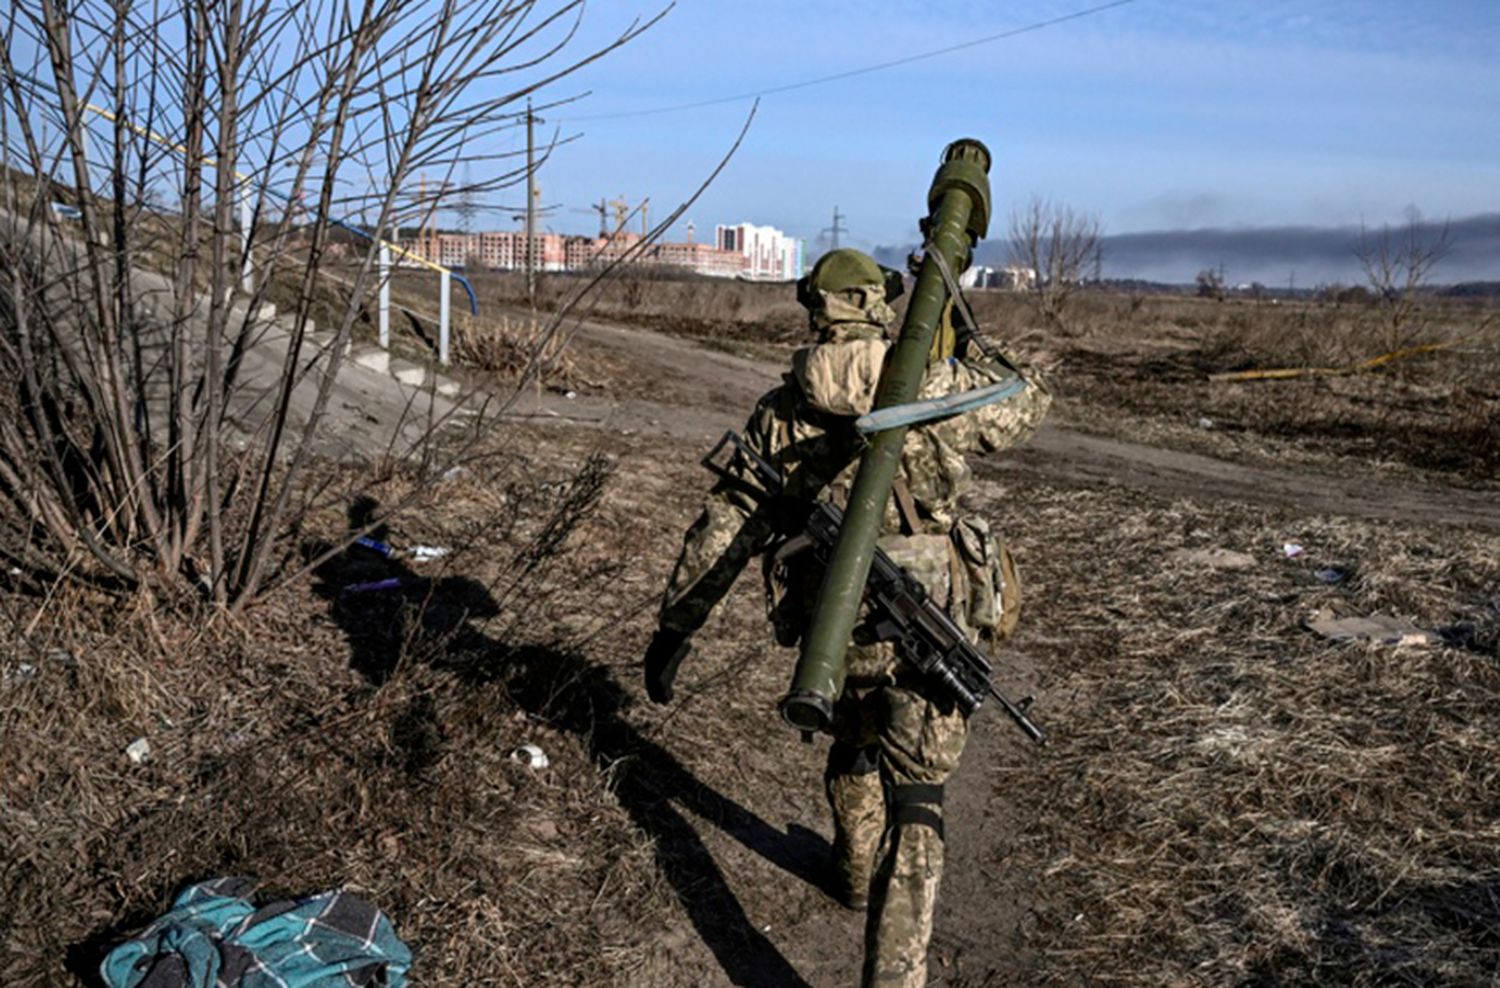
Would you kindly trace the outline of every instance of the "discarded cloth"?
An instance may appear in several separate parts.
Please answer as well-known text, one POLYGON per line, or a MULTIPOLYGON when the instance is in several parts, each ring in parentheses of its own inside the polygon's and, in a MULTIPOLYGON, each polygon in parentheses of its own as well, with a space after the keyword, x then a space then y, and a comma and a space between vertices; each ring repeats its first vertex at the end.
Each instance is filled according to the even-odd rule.
POLYGON ((1169 554, 1169 559, 1189 567, 1221 570, 1243 570, 1253 568, 1256 564, 1255 558, 1245 553, 1221 548, 1210 548, 1206 549, 1178 549, 1169 554))
POLYGON ((101 964, 100 973, 106 988, 394 988, 404 985, 412 955, 380 910, 348 892, 333 891, 297 900, 278 901, 258 909, 246 897, 253 884, 244 878, 225 878, 191 886, 179 894, 172 909, 136 937, 115 948, 101 964))
POLYGON ((1440 635, 1396 618, 1379 614, 1367 616, 1341 615, 1330 609, 1325 609, 1307 619, 1306 625, 1311 631, 1336 641, 1367 641, 1390 645, 1437 645, 1443 641, 1440 635))

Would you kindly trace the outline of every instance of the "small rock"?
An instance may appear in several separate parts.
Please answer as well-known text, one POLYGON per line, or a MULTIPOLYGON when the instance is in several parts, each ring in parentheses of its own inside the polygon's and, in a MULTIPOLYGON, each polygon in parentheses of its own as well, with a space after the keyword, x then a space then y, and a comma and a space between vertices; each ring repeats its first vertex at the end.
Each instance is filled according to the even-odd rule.
POLYGON ((534 770, 539 770, 547 768, 549 764, 549 760, 545 752, 535 744, 528 744, 515 748, 510 754, 511 759, 534 770))
POLYGON ((136 739, 127 746, 125 753, 131 762, 138 765, 143 763, 151 756, 151 746, 146 738, 142 737, 136 739))

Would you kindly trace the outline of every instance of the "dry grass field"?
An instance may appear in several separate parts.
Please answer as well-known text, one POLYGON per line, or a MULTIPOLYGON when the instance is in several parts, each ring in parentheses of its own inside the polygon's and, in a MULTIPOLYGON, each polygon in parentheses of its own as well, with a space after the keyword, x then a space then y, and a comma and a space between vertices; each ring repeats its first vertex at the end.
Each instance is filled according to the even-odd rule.
MULTIPOLYGON (((395 546, 446 545, 449 555, 425 564, 354 548, 237 624, 187 603, 161 610, 146 600, 0 591, 0 983, 24 987, 86 982, 102 951, 161 910, 184 881, 248 873, 277 893, 350 885, 386 909, 417 952, 416 985, 837 985, 856 977, 860 923, 823 894, 819 869, 829 830, 820 789, 821 745, 805 746, 775 716, 792 655, 769 644, 754 578, 747 577, 697 639, 673 708, 651 707, 638 680, 657 595, 707 480, 696 461, 707 448, 641 422, 607 430, 559 418, 551 425, 500 422, 466 471, 441 479, 400 470, 375 491, 381 503, 403 504, 380 533, 395 546), (551 765, 535 771, 510 758, 521 743, 541 745, 551 765), (144 736, 152 754, 134 765, 124 749, 144 736), (394 590, 349 590, 394 578, 394 590)), ((952 794, 951 864, 933 945, 933 978, 944 985, 1492 985, 1500 978, 1500 508, 1469 523, 1372 518, 1196 489, 1081 481, 1038 460, 1013 471, 1000 456, 968 500, 1011 540, 1026 584, 1022 627, 997 660, 1003 685, 1039 696, 1034 713, 1054 742, 1033 750, 992 711, 982 711, 952 794), (1438 636, 1425 646, 1329 642, 1305 626, 1322 609, 1399 617, 1438 636), (1244 569, 1212 568, 1182 553, 1216 548, 1245 554, 1244 569)), ((1050 370, 1059 424, 1103 437, 1359 484, 1401 483, 1441 504, 1446 492, 1497 490, 1500 348, 1489 312, 1433 303, 1420 341, 1465 340, 1372 374, 1247 383, 1212 382, 1209 374, 1248 368, 1349 365, 1379 351, 1365 311, 1347 306, 1083 295, 1065 332, 1035 326, 1022 299, 981 294, 978 317, 1050 370)), ((648 281, 608 286, 589 315, 677 336, 688 359, 697 345, 775 359, 801 338, 786 287, 648 281)), ((357 507, 340 495, 361 467, 327 463, 316 476, 321 505, 292 540, 303 554, 338 536, 357 507)), ((568 385, 601 396, 638 391, 653 369, 601 357, 579 338, 568 385)), ((486 301, 515 304, 515 279, 479 280, 486 301)), ((701 404, 674 407, 684 421, 749 411, 701 404)), ((504 383, 498 365, 474 378, 504 383)))
MULTIPOLYGON (((1429 298, 1394 337, 1376 305, 1366 302, 1229 298, 1222 302, 1188 296, 1156 296, 1100 291, 1076 295, 1062 331, 1041 324, 1024 295, 989 290, 971 296, 975 316, 990 335, 1019 347, 1052 370, 1061 420, 1092 432, 1218 455, 1278 463, 1348 460, 1389 470, 1433 471, 1465 484, 1493 481, 1500 471, 1500 310, 1482 301, 1429 298), (1392 363, 1382 373, 1239 383, 1211 381, 1212 374, 1268 368, 1344 368, 1399 348, 1433 342, 1446 348, 1392 363)), ((805 339, 805 316, 785 286, 628 276, 604 284, 583 305, 583 313, 691 338, 713 347, 778 361, 805 339)), ((512 275, 474 274, 485 297, 517 304, 524 300, 524 282, 512 275)), ((571 278, 543 278, 539 292, 542 307, 556 304, 577 282, 571 278)))

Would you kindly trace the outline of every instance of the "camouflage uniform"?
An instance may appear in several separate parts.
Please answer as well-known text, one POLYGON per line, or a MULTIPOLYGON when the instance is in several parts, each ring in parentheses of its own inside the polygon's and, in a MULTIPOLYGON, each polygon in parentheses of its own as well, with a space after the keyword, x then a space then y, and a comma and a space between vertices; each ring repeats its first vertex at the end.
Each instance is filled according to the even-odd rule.
MULTIPOLYGON (((957 765, 967 734, 966 718, 899 662, 890 643, 850 644, 846 688, 835 705, 825 786, 835 825, 834 868, 852 904, 868 898, 864 980, 865 984, 924 985, 926 954, 943 860, 942 787, 957 765)), ((895 495, 888 504, 879 545, 907 569, 975 640, 1000 628, 1001 554, 983 519, 961 517, 957 502, 970 477, 964 453, 1005 448, 1024 440, 1047 410, 1051 397, 1036 376, 1013 361, 946 358, 930 363, 920 392, 923 398, 961 392, 1020 374, 1031 386, 1013 399, 952 419, 913 428, 906 435, 895 495)), ((763 396, 746 426, 745 439, 784 476, 785 494, 795 499, 830 498, 843 505, 857 471, 860 446, 852 418, 869 410, 887 345, 882 328, 891 312, 881 305, 852 306, 826 297, 813 318, 822 342, 797 352, 783 385, 763 396)), ((769 614, 781 645, 794 645, 808 623, 822 574, 812 554, 795 539, 777 543, 777 503, 759 500, 730 482, 719 482, 690 530, 664 596, 660 625, 687 636, 698 629, 753 556, 770 548, 764 558, 769 614)))

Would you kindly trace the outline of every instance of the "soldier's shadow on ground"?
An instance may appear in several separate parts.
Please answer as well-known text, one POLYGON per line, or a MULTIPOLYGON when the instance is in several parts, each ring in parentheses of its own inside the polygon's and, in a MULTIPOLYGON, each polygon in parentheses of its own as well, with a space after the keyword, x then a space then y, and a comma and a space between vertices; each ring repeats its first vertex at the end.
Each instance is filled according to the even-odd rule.
MULTIPOLYGON (((415 642, 441 642, 440 649, 418 647, 414 653, 472 683, 501 682, 523 710, 584 739, 595 762, 611 771, 616 796, 637 827, 651 838, 657 863, 698 933, 734 985, 801 986, 806 983, 748 916, 686 813, 707 821, 771 863, 816 887, 826 888, 827 841, 796 825, 782 832, 739 803, 700 781, 667 750, 641 734, 622 714, 630 699, 606 670, 575 654, 546 647, 498 642, 475 627, 472 621, 495 615, 499 609, 488 589, 467 577, 429 578, 379 551, 356 545, 319 568, 316 592, 325 599, 351 647, 351 666, 376 685, 388 679, 415 642)), ((408 756, 420 763, 428 754, 420 749, 440 733, 435 725, 408 725, 400 733, 413 748, 408 756)), ((350 510, 351 524, 364 528, 374 505, 359 502, 350 510)), ((386 533, 376 528, 369 537, 383 543, 386 533)))

